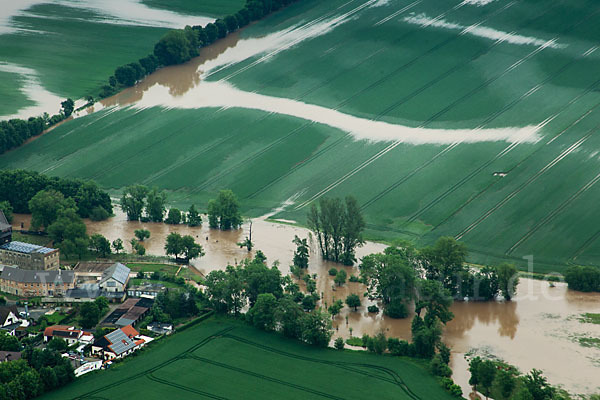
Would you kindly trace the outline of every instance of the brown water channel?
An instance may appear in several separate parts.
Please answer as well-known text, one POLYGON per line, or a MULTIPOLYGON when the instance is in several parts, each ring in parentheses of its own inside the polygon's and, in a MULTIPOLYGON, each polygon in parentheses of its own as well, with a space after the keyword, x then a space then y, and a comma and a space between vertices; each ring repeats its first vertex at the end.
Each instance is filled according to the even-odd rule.
MULTIPOLYGON (((457 302, 452 307, 455 317, 445 328, 444 339, 452 347, 454 378, 467 392, 469 375, 464 355, 469 352, 494 355, 517 366, 525 373, 533 368, 542 369, 552 383, 557 384, 574 393, 589 393, 600 392, 600 348, 582 346, 577 342, 580 337, 600 337, 600 326, 581 322, 577 318, 583 313, 600 313, 600 294, 587 294, 568 290, 564 284, 559 283, 553 288, 545 281, 521 279, 516 299, 511 302, 457 302)), ((224 269, 227 264, 234 264, 253 254, 236 245, 248 235, 249 223, 237 231, 223 232, 209 229, 205 226, 196 228, 155 223, 128 222, 124 214, 117 209, 117 215, 109 220, 100 222, 86 221, 89 234, 101 233, 111 241, 121 237, 130 252, 128 241, 133 238, 135 229, 144 228, 150 230, 152 236, 143 243, 149 254, 164 255, 164 240, 170 232, 193 235, 204 248, 206 255, 192 264, 204 275, 215 269, 224 269)), ((287 275, 293 255, 294 246, 291 242, 295 235, 308 238, 308 230, 290 225, 257 219, 252 223, 253 241, 267 256, 269 264, 279 259, 281 272, 287 275)), ((364 300, 357 313, 346 308, 334 320, 335 336, 350 337, 350 326, 355 337, 364 333, 375 334, 382 330, 389 336, 410 339, 410 319, 392 319, 379 314, 368 313, 365 306, 372 303, 364 300)), ((348 283, 342 287, 335 287, 328 271, 331 267, 344 268, 350 276, 359 274, 356 267, 345 267, 322 261, 313 247, 308 271, 318 274, 318 291, 323 294, 324 303, 330 304, 334 299, 343 299, 350 293, 363 294, 366 288, 360 283, 348 283)), ((384 250, 385 246, 377 243, 368 243, 357 251, 359 257, 384 250)), ((16 215, 14 225, 19 229, 21 222, 28 228, 29 216, 16 215)))

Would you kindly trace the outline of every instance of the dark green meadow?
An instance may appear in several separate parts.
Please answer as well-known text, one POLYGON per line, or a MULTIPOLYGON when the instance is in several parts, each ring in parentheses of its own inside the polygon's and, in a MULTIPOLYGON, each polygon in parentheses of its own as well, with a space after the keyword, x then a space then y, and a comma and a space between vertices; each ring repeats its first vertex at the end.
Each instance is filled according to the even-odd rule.
POLYGON ((92 373, 57 391, 47 394, 43 399, 162 399, 166 398, 181 399, 211 398, 216 399, 311 399, 316 398, 343 399, 361 399, 375 397, 382 399, 451 399, 430 374, 415 361, 391 356, 379 356, 360 351, 343 351, 315 348, 252 328, 242 323, 226 319, 210 319, 155 344, 152 348, 104 371, 92 373))

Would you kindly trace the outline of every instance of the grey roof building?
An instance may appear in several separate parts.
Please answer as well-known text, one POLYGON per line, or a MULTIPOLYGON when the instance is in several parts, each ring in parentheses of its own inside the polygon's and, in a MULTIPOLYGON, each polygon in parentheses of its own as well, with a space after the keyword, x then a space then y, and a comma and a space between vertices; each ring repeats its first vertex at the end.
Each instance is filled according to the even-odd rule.
POLYGON ((17 265, 25 269, 42 270, 58 268, 59 264, 59 250, 23 242, 13 241, 0 245, 0 263, 13 265, 17 265))
POLYGON ((12 266, 13 267, 6 266, 0 275, 0 290, 7 293, 22 296, 63 296, 67 290, 74 288, 74 275, 73 271, 54 270, 34 270, 22 269, 12 266))
POLYGON ((129 279, 129 274, 131 270, 123 264, 119 263, 115 263, 110 267, 103 272, 102 277, 100 283, 101 288, 108 287, 114 287, 109 283, 114 282, 117 286, 121 285, 123 290, 129 279))

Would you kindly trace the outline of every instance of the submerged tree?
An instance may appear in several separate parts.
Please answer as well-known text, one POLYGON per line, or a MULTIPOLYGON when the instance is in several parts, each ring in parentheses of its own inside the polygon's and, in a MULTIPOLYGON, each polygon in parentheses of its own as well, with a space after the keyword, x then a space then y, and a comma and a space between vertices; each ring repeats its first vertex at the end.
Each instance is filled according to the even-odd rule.
POLYGON ((356 260, 355 253, 356 247, 360 246, 365 243, 362 234, 365 223, 359 207, 356 201, 353 197, 347 196, 344 202, 338 198, 331 199, 325 198, 321 198, 318 205, 313 204, 307 216, 307 222, 310 229, 315 233, 322 255, 324 259, 349 265, 353 265, 356 260))
POLYGON ((209 224, 211 228, 224 230, 237 229, 242 225, 242 218, 239 209, 239 203, 234 193, 230 190, 221 190, 216 199, 209 201, 208 206, 208 210, 209 224))

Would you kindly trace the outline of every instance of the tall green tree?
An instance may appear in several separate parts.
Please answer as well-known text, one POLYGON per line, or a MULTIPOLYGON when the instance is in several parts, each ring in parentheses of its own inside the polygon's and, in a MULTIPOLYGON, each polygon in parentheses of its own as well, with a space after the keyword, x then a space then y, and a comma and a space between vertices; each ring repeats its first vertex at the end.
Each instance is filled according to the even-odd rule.
POLYGON ((516 293, 519 280, 518 271, 515 265, 506 263, 504 263, 497 266, 496 269, 500 291, 505 299, 506 300, 511 300, 516 293))
POLYGON ((208 206, 208 210, 209 224, 211 228, 224 230, 237 229, 242 225, 242 221, 241 214, 239 210, 239 203, 237 198, 231 190, 221 190, 216 199, 209 201, 208 206))
POLYGON ((270 331, 275 329, 276 323, 275 314, 278 303, 276 297, 270 293, 260 293, 258 296, 254 305, 250 309, 246 315, 247 320, 254 326, 260 329, 270 331))
POLYGON ((121 250, 122 251, 124 250, 123 241, 122 239, 118 238, 112 242, 112 246, 116 253, 119 254, 121 250))
POLYGON ((327 347, 333 335, 332 323, 330 315, 327 312, 317 309, 305 315, 302 319, 302 340, 306 343, 320 347, 327 347))
POLYGON ((352 265, 355 261, 355 249, 363 244, 362 231, 364 228, 364 221, 356 201, 353 197, 347 197, 344 202, 338 198, 331 199, 325 198, 320 199, 318 205, 313 204, 307 215, 307 223, 309 227, 314 233, 320 248, 323 258, 331 261, 344 263, 346 265, 352 265))
POLYGON ((74 200, 70 198, 66 199, 63 194, 55 190, 49 189, 38 192, 29 202, 29 209, 32 213, 31 228, 36 230, 42 227, 47 229, 58 218, 59 212, 67 208, 76 210, 76 208, 74 200))
POLYGON ((371 299, 381 300, 383 305, 384 313, 393 318, 405 318, 408 314, 408 309, 407 305, 413 300, 415 291, 416 281, 415 271, 409 263, 406 253, 401 249, 394 247, 387 247, 383 254, 373 254, 363 257, 361 264, 359 266, 361 279, 367 286, 367 291, 371 299))
POLYGON ((90 244, 94 249, 102 258, 106 258, 107 256, 111 254, 111 246, 109 241, 103 235, 99 234, 95 234, 90 237, 90 244))
POLYGON ((124 212, 127 214, 128 220, 133 221, 138 221, 142 216, 143 211, 145 206, 145 199, 148 193, 148 188, 142 185, 133 185, 125 188, 121 200, 121 206, 124 212))
POLYGON ((309 247, 306 239, 300 239, 296 234, 293 241, 296 246, 296 249, 294 253, 293 261, 293 265, 299 268, 303 269, 307 269, 309 264, 309 247))
POLYGON ((427 247, 421 250, 421 256, 419 261, 419 265, 423 270, 425 277, 430 280, 437 280, 443 283, 443 286, 450 291, 453 296, 458 296, 460 291, 459 284, 461 273, 467 270, 465 264, 467 253, 466 246, 462 243, 457 241, 452 237, 440 237, 432 247, 427 247))
POLYGON ((166 211, 166 207, 167 197, 165 191, 160 191, 156 188, 154 188, 147 193, 146 204, 146 213, 150 220, 154 222, 162 222, 166 211))
POLYGON ((346 303, 349 307, 354 309, 354 311, 357 311, 357 308, 361 305, 361 301, 359 296, 356 294, 349 294, 346 299, 346 303))
POLYGON ((188 226, 192 227, 199 226, 202 224, 202 218, 200 214, 196 208, 195 205, 192 204, 188 210, 187 221, 188 226))

